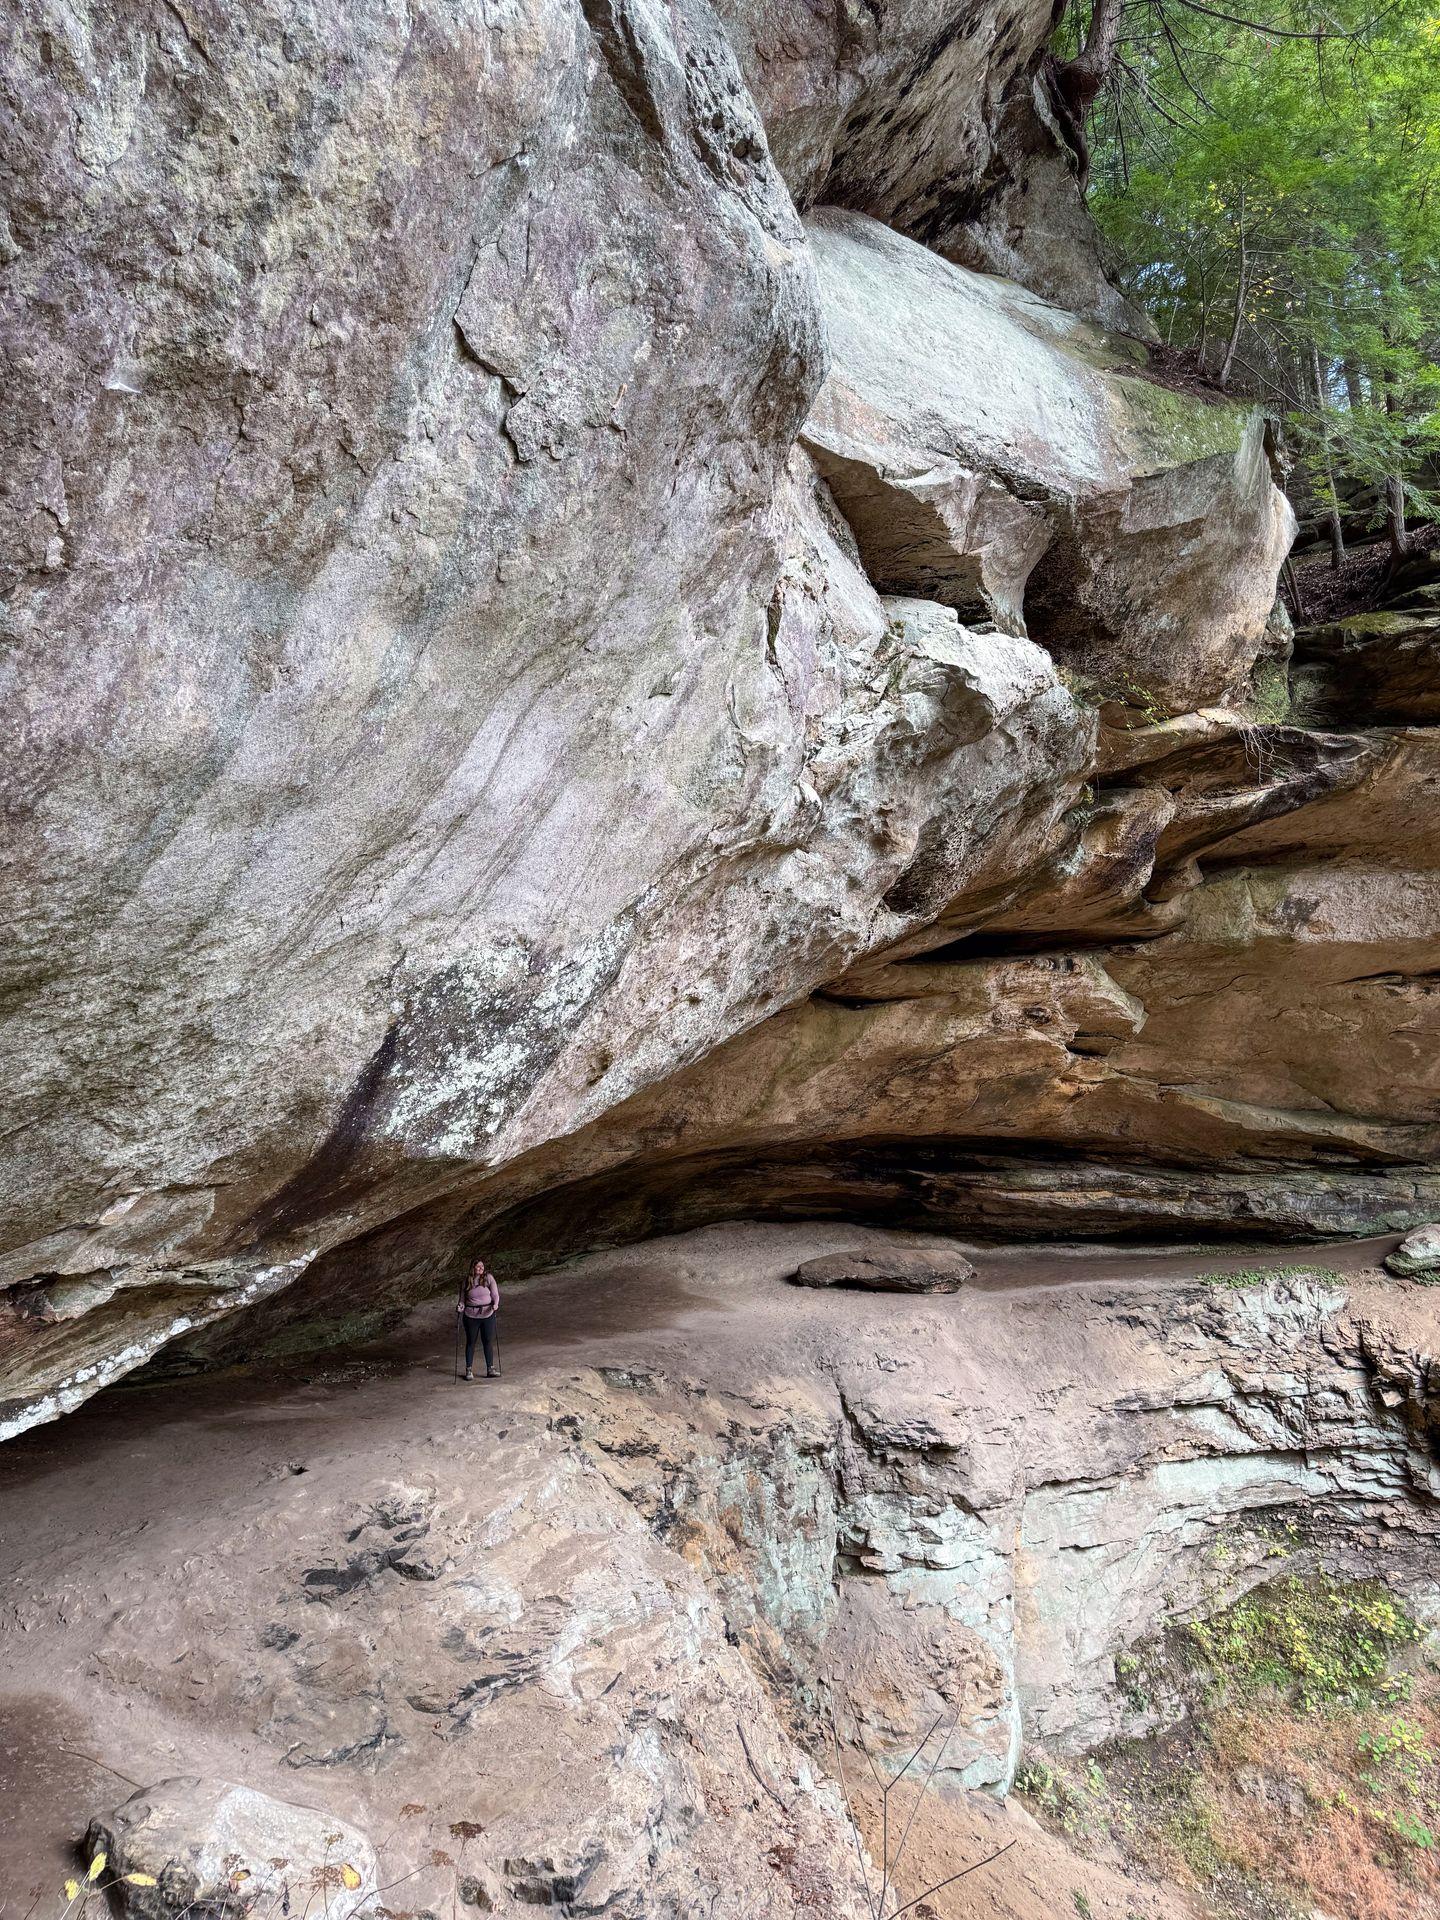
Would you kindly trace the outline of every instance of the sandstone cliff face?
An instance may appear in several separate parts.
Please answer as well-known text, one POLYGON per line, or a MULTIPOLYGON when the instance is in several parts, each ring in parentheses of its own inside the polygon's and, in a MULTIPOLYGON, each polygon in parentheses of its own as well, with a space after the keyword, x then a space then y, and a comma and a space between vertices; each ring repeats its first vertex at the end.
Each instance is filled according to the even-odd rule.
POLYGON ((740 1211, 851 1213, 1014 1234, 1187 1228, 1344 1232, 1413 1224, 1434 1211, 1436 874, 1426 648, 1411 624, 1352 644, 1305 638, 1283 723, 1285 635, 1268 614, 1291 524, 1259 419, 1157 386, 1075 250, 1043 272, 1014 218, 1024 182, 1065 223, 1035 72, 1049 8, 675 6, 537 0, 478 11, 433 1, 400 19, 384 6, 102 10, 27 24, 8 53, 19 119, 6 261, 7 389, 6 902, 5 1430, 55 1415, 152 1356, 390 1311, 475 1240, 532 1263, 577 1245, 740 1211))
MULTIPOLYGON (((896 1764, 938 1714, 955 1725, 926 1814, 975 1855, 1018 1830, 1026 1865, 996 1911, 1039 1920, 1014 1885, 1072 1888, 1075 1862, 1002 1806, 1024 1742, 1055 1756, 1149 1725, 1116 1665, 1161 1621, 1197 1618, 1284 1568, 1386 1576, 1433 1620, 1440 1383, 1429 1268, 1387 1283, 1363 1253, 1228 1279, 1180 1261, 1034 1270, 994 1241, 1380 1233, 1440 1215, 1440 831, 1434 583, 1414 578, 1384 615, 1294 636, 1272 600, 1293 524, 1264 420, 1160 386, 1103 275, 1037 77, 1050 0, 684 0, 306 1, 285 8, 154 4, 35 12, 7 47, 13 191, 0 246, 8 366, 3 437, 5 808, 0 1436, 36 1428, 153 1361, 167 1392, 110 1399, 4 1453, 17 1545, 4 1622, 24 1633, 26 1698, 61 1704, 83 1670, 100 1764, 235 1782, 360 1823, 414 1910, 858 1918, 863 1900, 837 1748, 896 1764), (436 1290, 477 1249, 511 1278, 579 1253, 574 1269, 506 1297, 507 1374, 488 1424, 443 1372, 450 1304, 373 1360, 198 1393, 174 1375, 225 1358, 353 1342, 436 1290), (787 1287, 799 1259, 890 1246, 895 1228, 964 1235, 980 1279, 951 1297, 902 1300, 787 1287), (102 1469, 125 1451, 127 1506, 102 1469)), ((1085 1871, 1097 1920, 1189 1920, 1170 1891, 1085 1871)))
POLYGON ((1216 697, 1245 678, 1288 525, 1254 425, 1105 372, 1135 351, 922 247, 983 226, 1007 112, 1031 88, 1044 8, 804 12, 797 40, 772 11, 536 1, 476 12, 435 2, 401 19, 382 6, 69 12, 25 24, 8 51, 17 119, 6 261, 7 753, 5 1339, 9 1428, 64 1409, 178 1335, 285 1289, 321 1256, 432 1198, 469 1190, 978 896, 992 899, 1061 854, 1094 753, 1095 715, 1054 663, 1173 660, 1148 696, 1216 697), (903 391, 867 392, 861 361, 893 350, 905 319, 951 370, 927 417, 903 391), (864 209, 802 228, 792 195, 864 209), (870 493, 939 528, 875 527, 870 493))

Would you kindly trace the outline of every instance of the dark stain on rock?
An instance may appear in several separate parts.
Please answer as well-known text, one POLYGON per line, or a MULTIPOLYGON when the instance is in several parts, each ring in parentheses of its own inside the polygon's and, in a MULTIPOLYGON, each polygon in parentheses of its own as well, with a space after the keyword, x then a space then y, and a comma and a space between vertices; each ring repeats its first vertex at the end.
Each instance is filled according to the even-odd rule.
POLYGON ((345 1098, 333 1124, 314 1154, 254 1215, 251 1227, 251 1245, 259 1245, 341 1209, 347 1202, 360 1197, 368 1185, 362 1155, 378 1112, 384 1107, 386 1087, 397 1053, 397 1033, 393 1025, 345 1098))

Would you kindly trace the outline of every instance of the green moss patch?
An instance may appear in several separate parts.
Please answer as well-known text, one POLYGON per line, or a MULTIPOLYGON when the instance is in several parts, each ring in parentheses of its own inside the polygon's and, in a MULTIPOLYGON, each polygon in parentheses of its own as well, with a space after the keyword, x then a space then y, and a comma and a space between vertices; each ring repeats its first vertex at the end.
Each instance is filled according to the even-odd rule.
POLYGON ((1213 1270, 1198 1275, 1199 1284, 1239 1290, 1246 1290, 1301 1278, 1309 1278, 1327 1284, 1343 1284, 1342 1276, 1334 1269, 1317 1266, 1270 1266, 1232 1270, 1213 1270))
POLYGON ((1431 1920, 1440 1909, 1440 1675, 1417 1654, 1425 1634, 1401 1600, 1378 1583, 1348 1583, 1321 1575, 1275 1581, 1203 1620, 1177 1627, 1116 1661, 1123 1696, 1141 1711, 1167 1701, 1172 1723, 1140 1738, 1115 1740, 1081 1763, 1028 1759, 1016 1783, 1037 1818, 1063 1832, 1080 1851, 1119 1848, 1137 1875, 1180 1884, 1218 1920, 1306 1920, 1314 1911, 1361 1920, 1431 1920))
POLYGON ((1251 405, 1208 402, 1147 380, 1119 374, 1113 377, 1126 405, 1126 430, 1142 463, 1160 469, 1188 464, 1218 455, 1233 455, 1239 448, 1254 412, 1251 405))
POLYGON ((1409 1697, 1410 1676, 1391 1670, 1396 1655, 1423 1639, 1423 1631, 1394 1597, 1378 1584, 1344 1585, 1325 1579, 1303 1581, 1294 1577, 1260 1590, 1207 1621, 1192 1622, 1188 1629, 1193 1662, 1223 1698, 1247 1699, 1263 1689, 1280 1694, 1289 1705, 1311 1712, 1324 1705, 1389 1705, 1409 1697))

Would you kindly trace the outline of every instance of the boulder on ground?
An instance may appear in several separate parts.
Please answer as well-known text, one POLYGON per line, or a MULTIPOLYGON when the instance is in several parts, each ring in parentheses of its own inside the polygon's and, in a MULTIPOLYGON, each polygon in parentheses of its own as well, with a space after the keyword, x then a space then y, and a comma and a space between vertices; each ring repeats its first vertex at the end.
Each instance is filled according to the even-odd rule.
POLYGON ((791 1277, 792 1284, 811 1287, 837 1287, 912 1294, 953 1293, 975 1278, 975 1267, 958 1252, 948 1249, 914 1249, 892 1248, 851 1251, 819 1257, 803 1263, 791 1277))
POLYGON ((1440 1280, 1440 1223, 1432 1223, 1416 1229, 1406 1236, 1397 1249, 1385 1259, 1384 1264, 1387 1270, 1393 1274, 1404 1277, 1416 1276, 1440 1280))
POLYGON ((114 1811, 92 1821, 86 1837, 87 1855, 107 1855, 106 1882, 114 1881, 128 1920, 171 1920, 182 1912, 205 1919, 221 1912, 238 1917, 260 1906, 264 1912, 324 1911, 328 1920, 360 1920, 376 1911, 377 1867, 374 1848, 361 1832, 326 1811, 281 1801, 247 1786, 220 1779, 181 1776, 141 1789, 114 1811))

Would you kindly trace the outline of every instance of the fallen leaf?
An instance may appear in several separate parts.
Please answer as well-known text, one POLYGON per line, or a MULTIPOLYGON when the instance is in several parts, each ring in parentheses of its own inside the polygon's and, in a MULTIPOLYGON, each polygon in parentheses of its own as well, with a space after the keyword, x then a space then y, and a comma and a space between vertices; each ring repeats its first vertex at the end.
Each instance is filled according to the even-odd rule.
POLYGON ((347 1863, 341 1865, 341 1878, 345 1889, 354 1891, 362 1885, 362 1875, 351 1865, 347 1863))

